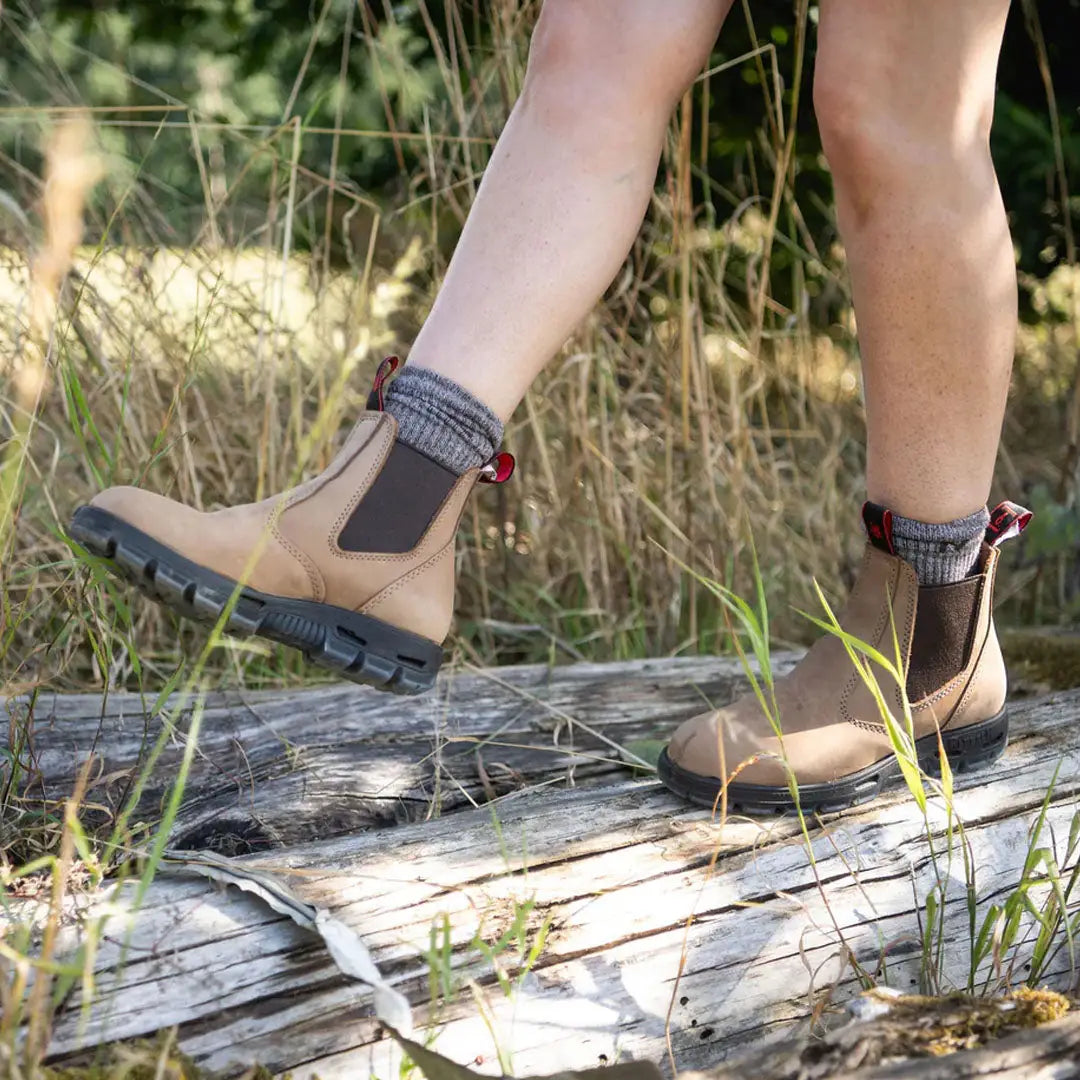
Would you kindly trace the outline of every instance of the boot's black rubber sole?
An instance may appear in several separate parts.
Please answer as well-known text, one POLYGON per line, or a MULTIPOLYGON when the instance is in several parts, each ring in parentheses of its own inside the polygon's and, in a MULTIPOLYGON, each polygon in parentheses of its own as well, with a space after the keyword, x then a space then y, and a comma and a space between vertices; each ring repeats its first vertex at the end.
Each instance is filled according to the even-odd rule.
POLYGON ((75 511, 68 533, 93 553, 109 561, 113 570, 149 597, 196 621, 214 624, 235 594, 237 598, 224 626, 232 633, 259 636, 299 649, 310 662, 336 672, 347 679, 399 694, 412 695, 431 689, 443 658, 440 645, 374 618, 327 604, 281 597, 257 591, 195 563, 107 511, 85 505, 75 511))
MULTIPOLYGON (((871 800, 902 779, 902 772, 894 754, 835 782, 799 785, 800 805, 805 813, 826 813, 842 810, 871 800)), ((942 743, 953 772, 970 772, 990 765, 1004 753, 1008 739, 1008 721, 1006 709, 995 716, 953 731, 946 729, 941 732, 942 743)), ((720 804, 721 780, 684 769, 671 760, 665 747, 658 762, 659 777, 665 786, 677 795, 694 803, 710 807, 720 804)), ((730 813, 743 814, 781 813, 795 808, 788 786, 755 785, 735 781, 727 785, 727 805, 730 813)), ((931 775, 940 775, 939 747, 936 733, 916 740, 918 759, 922 770, 931 775)))

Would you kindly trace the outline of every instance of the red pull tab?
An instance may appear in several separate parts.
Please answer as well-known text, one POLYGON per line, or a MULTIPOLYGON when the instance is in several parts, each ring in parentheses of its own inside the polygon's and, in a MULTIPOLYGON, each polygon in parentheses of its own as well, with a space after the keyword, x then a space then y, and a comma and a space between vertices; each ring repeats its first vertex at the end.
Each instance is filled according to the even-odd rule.
POLYGON ((513 455, 507 452, 500 452, 492 458, 482 467, 478 478, 480 483, 499 484, 506 482, 513 475, 516 463, 513 455))
POLYGON ((991 512, 989 525, 986 530, 986 541, 990 546, 997 547, 1007 540, 1020 535, 1033 517, 1033 513, 1020 505, 1009 501, 1003 501, 991 512))
POLYGON ((387 381, 400 365, 400 359, 395 354, 386 357, 379 365, 367 403, 368 411, 384 411, 384 387, 387 381))
POLYGON ((892 511, 878 504, 868 501, 863 504, 862 513, 864 524, 870 543, 877 548, 890 554, 895 554, 892 531, 892 511))

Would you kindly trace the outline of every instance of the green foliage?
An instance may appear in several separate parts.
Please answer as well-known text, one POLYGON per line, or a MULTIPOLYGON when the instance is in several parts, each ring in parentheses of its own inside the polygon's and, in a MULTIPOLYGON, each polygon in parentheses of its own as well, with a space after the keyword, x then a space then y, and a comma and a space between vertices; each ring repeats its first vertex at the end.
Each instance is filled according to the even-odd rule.
MULTIPOLYGON (((1013 237, 1019 249, 1021 267, 1033 273, 1045 273, 1048 267, 1058 264, 1065 258, 1065 233, 1060 199, 1055 198, 1055 153, 1054 136, 1044 102, 1023 103, 1002 92, 998 94, 993 131, 993 148, 1006 203, 1010 212, 1013 237)), ((1068 174, 1080 178, 1080 121, 1075 107, 1060 111, 1061 151, 1068 174)), ((1080 200, 1074 194, 1069 203, 1075 228, 1080 221, 1080 200)))
MULTIPOLYGON (((85 104, 100 109, 162 110, 115 112, 99 117, 99 136, 110 159, 111 199, 117 199, 124 175, 151 154, 155 183, 169 195, 165 237, 184 243, 201 221, 205 192, 188 125, 190 117, 212 125, 199 131, 200 150, 207 159, 216 154, 226 165, 245 160, 281 124, 296 115, 308 129, 335 127, 386 133, 388 110, 399 128, 420 129, 425 109, 434 107, 441 80, 430 43, 413 3, 393 19, 372 23, 370 36, 340 1, 317 6, 205 0, 131 6, 120 12, 48 0, 2 13, 6 36, 18 44, 0 56, 0 80, 8 107, 85 104), (340 78, 347 25, 351 25, 345 79, 340 78)), ((393 142, 384 138, 342 138, 338 150, 338 173, 360 188, 378 190, 400 174, 393 142)), ((36 135, 23 118, 0 124, 0 147, 33 173, 40 173, 36 135)), ((305 135, 299 160, 314 171, 326 169, 332 136, 322 131, 305 135)), ((256 155, 249 165, 252 181, 264 181, 276 164, 273 154, 256 155)), ((243 200, 232 212, 242 220, 243 200)))
POLYGON ((1035 562, 1065 553, 1080 551, 1080 507, 1061 505, 1044 485, 1040 485, 1031 492, 1029 500, 1034 516, 1025 530, 1023 538, 1026 559, 1035 562))
MULTIPOLYGON (((508 925, 496 938, 489 940, 483 920, 468 944, 468 950, 479 958, 480 963, 472 965, 478 977, 485 979, 493 973, 499 988, 506 998, 512 999, 542 956, 552 923, 547 916, 533 929, 536 900, 530 897, 526 900, 512 900, 508 925)), ((491 1033, 502 1070, 512 1076, 510 1056, 502 1046, 482 996, 479 984, 474 978, 467 978, 453 967, 452 924, 445 912, 432 923, 427 957, 430 999, 442 1008, 456 1002, 462 982, 467 982, 478 1009, 491 1033)), ((411 1064, 405 1061, 402 1075, 411 1075, 411 1064)))
MULTIPOLYGON (((453 129, 437 52, 451 53, 451 27, 460 43, 474 50, 491 49, 495 13, 488 4, 407 1, 393 6, 364 4, 350 10, 351 0, 296 4, 288 0, 164 0, 153 5, 126 5, 120 11, 64 0, 39 0, 3 10, 6 37, 13 44, 0 57, 6 105, 183 106, 183 110, 124 115, 185 125, 189 114, 201 120, 236 126, 230 130, 208 129, 199 136, 203 155, 219 154, 228 163, 253 153, 253 147, 291 117, 299 117, 305 127, 299 160, 314 170, 325 170, 333 135, 318 130, 337 126, 387 135, 392 115, 394 131, 423 132, 430 114, 438 128, 453 129)), ((992 140, 1023 269, 1041 275, 1065 256, 1061 193, 1057 190, 1054 138, 1048 118, 1046 93, 1018 3, 1008 22, 992 140)), ((761 72, 772 82, 772 53, 741 62, 733 77, 713 78, 707 119, 708 175, 700 177, 721 213, 769 183, 770 162, 762 158, 755 133, 765 125, 761 72)), ((178 241, 188 237, 200 218, 205 192, 188 131, 169 139, 151 123, 149 127, 104 127, 104 144, 118 161, 137 162, 152 153, 156 180, 171 196, 165 224, 178 241)), ((1067 175, 1080 176, 1080 76, 1066 46, 1080 31, 1080 0, 1043 0, 1039 10, 1059 109, 1061 149, 1067 175)), ((757 48, 775 50, 776 65, 785 76, 794 66, 791 0, 755 0, 752 31, 737 8, 718 41, 711 62, 714 68, 757 48)), ((361 191, 386 194, 400 182, 402 164, 413 164, 425 153, 424 143, 382 137, 341 138, 336 173, 361 191)), ((829 211, 830 176, 821 154, 811 108, 802 110, 795 165, 809 229, 824 251, 835 229, 829 211)), ((34 174, 40 171, 25 124, 0 125, 0 147, 34 174)), ((781 300, 796 254, 781 247, 773 254, 773 276, 781 300)), ((263 179, 275 167, 272 153, 249 162, 252 179, 263 179)), ((813 71, 816 32, 808 37, 807 83, 813 71)), ((1073 199, 1074 230, 1080 231, 1080 200, 1073 199)), ((784 107, 797 89, 787 84, 781 93, 784 107)), ((243 197, 229 211, 242 217, 243 197)))

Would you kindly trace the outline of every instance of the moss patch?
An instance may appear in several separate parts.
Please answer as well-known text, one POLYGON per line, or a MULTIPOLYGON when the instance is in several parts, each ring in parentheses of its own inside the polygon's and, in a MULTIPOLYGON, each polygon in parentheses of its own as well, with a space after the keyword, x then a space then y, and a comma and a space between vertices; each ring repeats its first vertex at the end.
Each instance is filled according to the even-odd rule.
POLYGON ((998 998, 972 998, 962 994, 936 998, 908 995, 891 1000, 882 1047, 882 1058, 938 1056, 982 1046, 996 1039, 1058 1019, 1070 1010, 1070 1000, 1055 991, 1031 989, 1024 987, 998 998))
POLYGON ((1001 634, 1002 649, 1010 674, 1010 681, 1033 693, 1080 687, 1080 634, 1058 632, 1051 630, 1008 630, 1001 634))

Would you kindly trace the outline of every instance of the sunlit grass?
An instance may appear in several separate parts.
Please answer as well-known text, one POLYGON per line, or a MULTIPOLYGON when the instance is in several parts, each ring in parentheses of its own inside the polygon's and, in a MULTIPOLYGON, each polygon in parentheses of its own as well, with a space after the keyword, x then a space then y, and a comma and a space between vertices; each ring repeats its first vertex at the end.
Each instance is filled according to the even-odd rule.
MULTIPOLYGON (((183 795, 185 769, 197 749, 200 698, 211 686, 305 686, 322 677, 287 650, 189 626, 131 593, 64 537, 71 510, 109 483, 138 483, 206 509, 275 494, 325 465, 363 404, 377 360, 409 342, 429 306, 491 140, 521 79, 535 4, 523 4, 491 52, 469 57, 473 86, 446 72, 446 135, 383 206, 330 173, 301 169, 296 151, 303 123, 268 133, 230 131, 230 165, 185 248, 151 211, 162 195, 152 155, 163 139, 192 144, 202 120, 136 130, 131 159, 105 155, 107 196, 96 234, 79 239, 83 194, 52 184, 62 215, 40 215, 46 180, 0 164, 0 211, 19 222, 0 249, 0 676, 9 736, 0 750, 0 886, 36 881, 49 899, 45 938, 37 942, 0 920, 0 1046, 33 1069, 46 1046, 53 1005, 73 982, 89 993, 94 933, 79 956, 55 955, 56 930, 70 893, 127 873, 146 891, 183 795), (55 806, 34 797, 33 721, 39 695, 57 690, 137 690, 160 723, 126 804, 94 831, 83 825, 83 791, 55 806), (167 739, 185 740, 185 761, 158 821, 136 822, 132 811, 167 739), (332 236, 334 247, 299 250, 297 227, 308 237, 332 236), (235 207, 239 244, 220 240, 235 207), (21 206, 6 191, 27 191, 21 206)), ((855 545, 863 450, 854 329, 840 246, 812 255, 787 209, 799 205, 782 160, 797 118, 762 104, 763 145, 747 147, 747 169, 720 189, 680 125, 698 122, 711 80, 740 77, 735 68, 702 79, 673 128, 646 228, 604 301, 543 375, 507 435, 522 465, 514 485, 474 500, 463 524, 454 659, 478 664, 729 651, 756 659, 755 694, 780 733, 768 655, 772 642, 806 640, 813 630, 793 612, 843 590, 843 568, 855 545), (815 323, 806 288, 790 310, 768 295, 768 261, 778 245, 794 261, 789 273, 837 295, 828 324, 815 323), (691 192, 689 221, 675 192, 691 192)), ((969 990, 1011 985, 1021 944, 1029 951, 1031 984, 1075 938, 1077 823, 1067 839, 1047 837, 1043 808, 1020 883, 1004 902, 971 923, 969 990)), ((1024 400, 1006 432, 1008 483, 1059 485, 1061 464, 1046 445, 1071 414, 1078 323, 1070 322, 1080 290, 1074 266, 1028 288, 1046 324, 1022 329, 1018 386, 1024 400)), ((945 883, 959 858, 970 898, 978 897, 947 770, 940 781, 918 773, 907 715, 886 721, 918 806, 944 801, 947 832, 926 826, 945 883)), ((1068 552, 1055 551, 1016 578, 1039 601, 1027 615, 1047 621, 1067 609, 1068 552)), ((475 943, 508 986, 534 963, 545 936, 525 937, 518 911, 511 936, 475 943)), ((944 906, 957 901, 942 889, 923 897, 926 987, 938 989, 944 906)), ((88 145, 61 151, 85 189, 97 174, 94 136, 115 147, 109 116, 96 116, 88 145)), ((5 120, 45 145, 56 124, 44 110, 5 120)), ((448 967, 432 938, 432 971, 445 982, 448 967)), ((798 811, 806 849, 814 822, 798 811)), ((171 1061, 168 1040, 152 1051, 171 1061)))

